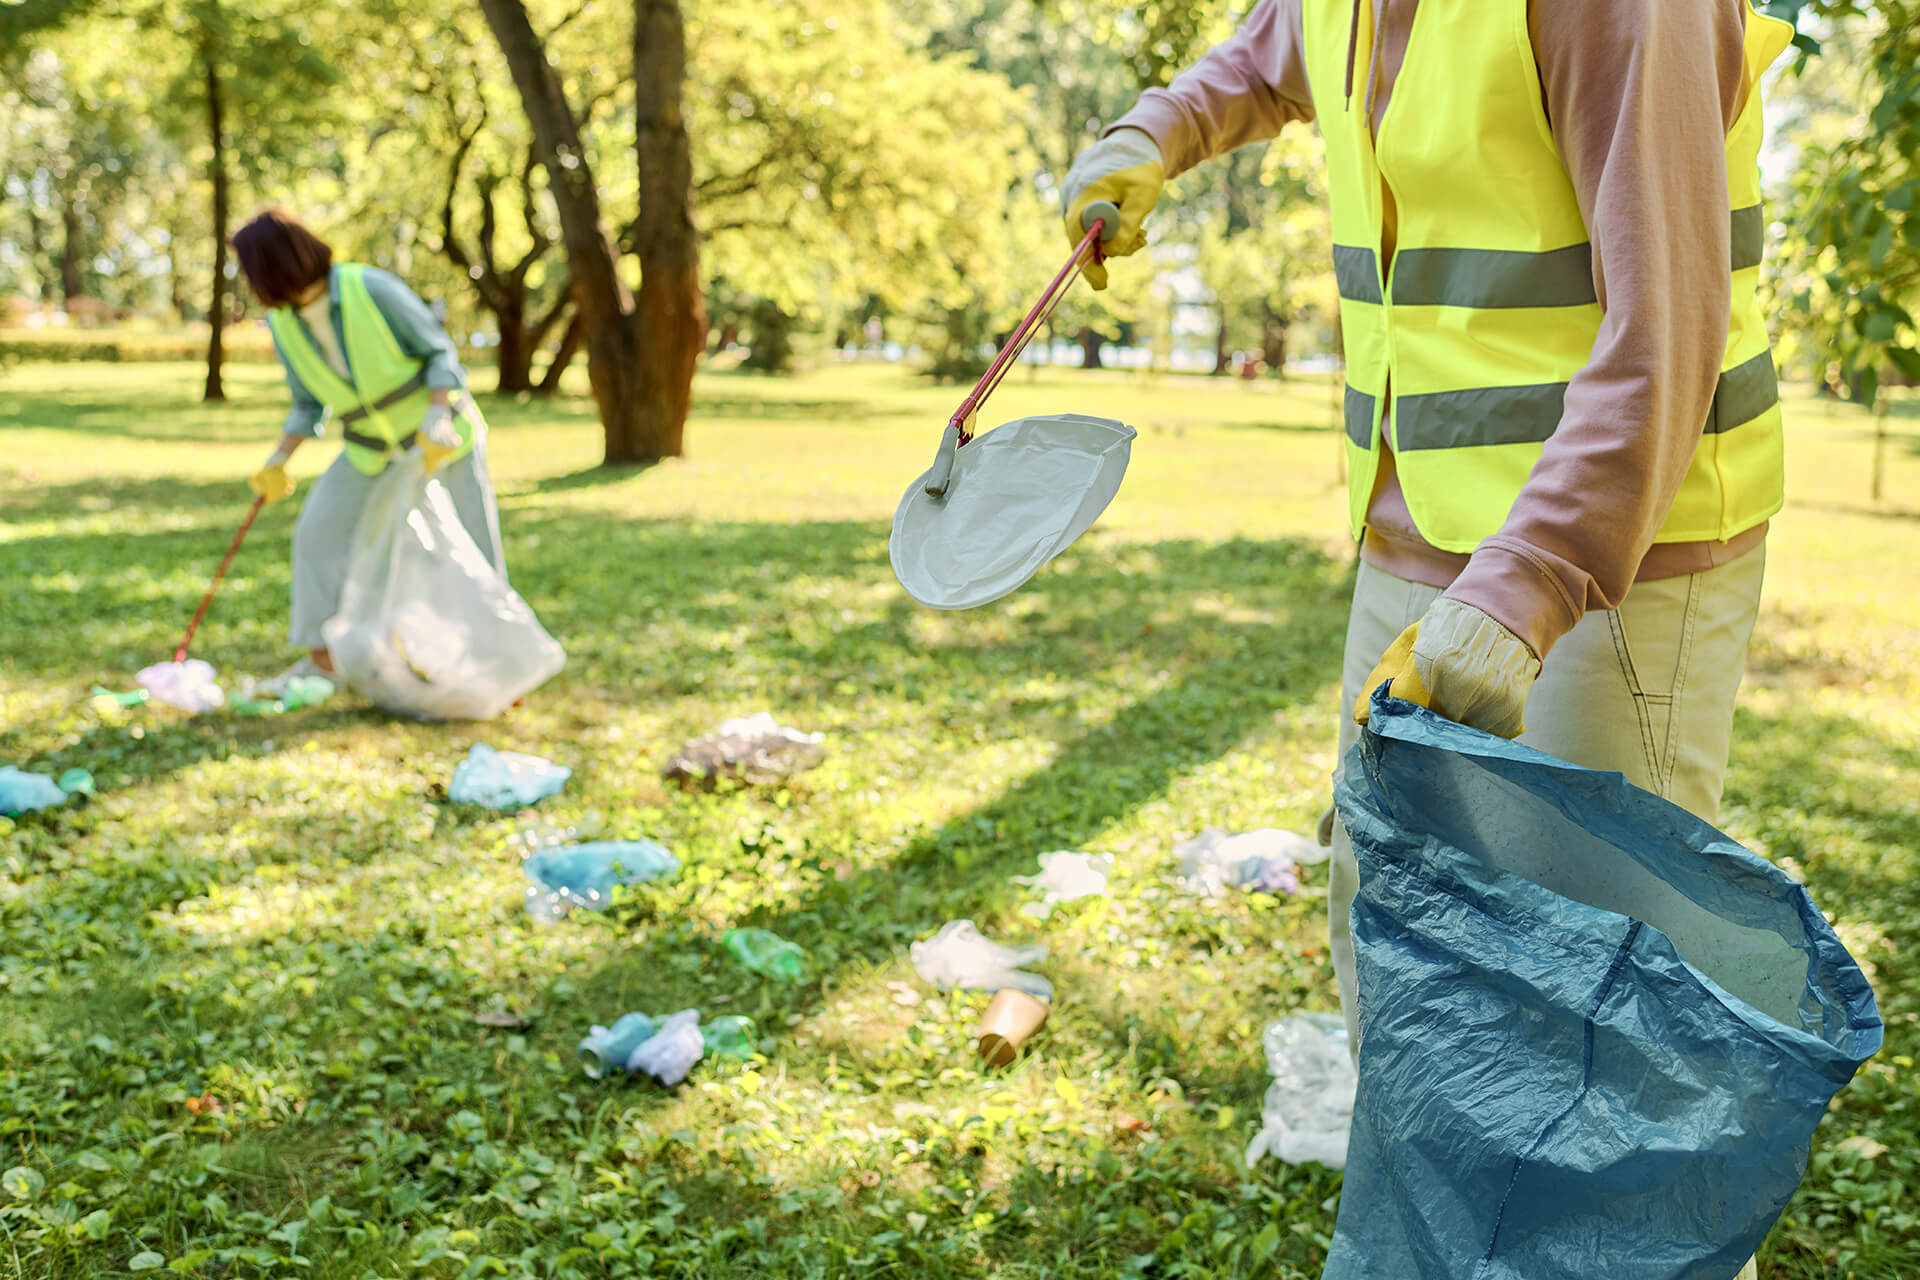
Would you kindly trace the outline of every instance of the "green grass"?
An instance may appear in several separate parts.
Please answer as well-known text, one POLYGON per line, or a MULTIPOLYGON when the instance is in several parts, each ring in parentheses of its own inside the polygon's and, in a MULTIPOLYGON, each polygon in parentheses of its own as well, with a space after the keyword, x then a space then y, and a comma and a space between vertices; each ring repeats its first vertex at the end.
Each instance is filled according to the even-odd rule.
MULTIPOLYGON (((0 1163, 38 1174, 31 1196, 0 1195, 0 1277, 120 1276, 145 1252, 201 1277, 521 1276, 1314 1277, 1325 1252, 1340 1181, 1318 1167, 1242 1166, 1265 1084, 1258 1032, 1288 1011, 1333 1007, 1319 872, 1299 898, 1196 902, 1169 887, 1171 840, 1207 825, 1309 827, 1325 803, 1351 551, 1344 537, 1329 389, 1053 372, 1002 389, 993 416, 1069 409, 1120 416, 1142 429, 1126 486, 1097 529, 1014 598, 961 616, 915 609, 893 583, 884 545, 890 513, 959 395, 882 367, 840 367, 789 381, 704 377, 686 459, 637 474, 604 475, 586 404, 488 404, 513 580, 570 651, 568 670, 520 709, 483 727, 396 724, 347 699, 279 720, 95 710, 84 695, 170 653, 248 499, 240 479, 266 453, 284 402, 272 369, 235 367, 230 405, 196 406, 190 365, 15 367, 0 401, 0 764, 93 770, 102 792, 91 806, 0 826, 0 1163), (1034 1054, 998 1076, 977 1070, 966 1034, 982 1000, 935 997, 913 978, 906 944, 963 915, 1006 940, 1046 940, 1061 1001, 1034 1054), (686 859, 680 878, 543 931, 522 915, 516 833, 594 811, 612 835, 658 837, 686 859), (572 1052, 589 1023, 687 1007, 752 1014, 766 1037, 761 1061, 701 1067, 681 1090, 584 1080, 572 1052), (787 789, 685 795, 658 782, 665 754, 725 716, 761 709, 829 735, 831 760, 787 789), (449 808, 438 792, 473 740, 546 754, 577 770, 565 795, 520 819, 449 808), (1115 896, 1029 921, 1009 878, 1055 847, 1117 851, 1115 896), (809 949, 814 979, 786 988, 742 976, 716 942, 733 925, 769 926, 809 949), (507 1007, 527 1016, 526 1030, 489 1030, 471 1015, 507 1007)), ((1802 876, 1877 978, 1888 1048, 1837 1101, 1817 1140, 1809 1177, 1763 1254, 1767 1277, 1920 1275, 1920 1011, 1911 967, 1920 941, 1919 422, 1897 416, 1884 504, 1867 500, 1869 423, 1851 410, 1797 400, 1791 426, 1793 500, 1771 539, 1769 595, 1738 726, 1728 826, 1802 876)), ((229 673, 283 664, 291 502, 263 515, 195 648, 229 673)), ((327 460, 317 448, 295 461, 304 481, 327 460)))

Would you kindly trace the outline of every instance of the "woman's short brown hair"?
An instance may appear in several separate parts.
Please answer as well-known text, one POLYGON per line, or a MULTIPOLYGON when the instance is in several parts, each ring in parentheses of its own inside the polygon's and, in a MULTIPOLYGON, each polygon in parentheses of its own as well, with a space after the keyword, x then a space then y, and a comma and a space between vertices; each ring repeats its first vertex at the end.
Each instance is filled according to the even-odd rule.
POLYGON ((291 305, 296 296, 327 276, 332 260, 332 249, 284 208, 271 207, 254 216, 230 237, 240 266, 258 300, 268 308, 291 305))

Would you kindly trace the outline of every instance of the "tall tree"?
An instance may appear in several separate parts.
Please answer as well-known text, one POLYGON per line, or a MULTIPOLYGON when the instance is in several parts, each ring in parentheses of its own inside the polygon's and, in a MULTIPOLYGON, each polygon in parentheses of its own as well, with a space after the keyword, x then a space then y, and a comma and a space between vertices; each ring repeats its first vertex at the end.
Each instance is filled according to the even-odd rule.
POLYGON ((589 376, 606 437, 606 464, 640 463, 681 455, 694 367, 704 346, 706 324, 699 272, 699 239, 693 220, 691 152, 682 110, 685 57, 684 31, 677 0, 635 0, 632 57, 635 103, 634 153, 639 177, 640 210, 632 236, 642 272, 637 299, 621 273, 619 251, 606 221, 580 124, 522 0, 482 0, 482 8, 512 73, 553 192, 585 334, 589 376))

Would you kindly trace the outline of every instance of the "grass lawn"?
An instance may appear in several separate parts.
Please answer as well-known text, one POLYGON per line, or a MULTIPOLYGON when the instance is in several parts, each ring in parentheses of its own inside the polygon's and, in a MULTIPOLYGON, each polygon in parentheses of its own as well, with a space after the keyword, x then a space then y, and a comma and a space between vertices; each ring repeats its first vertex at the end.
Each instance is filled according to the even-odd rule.
MULTIPOLYGON (((485 726, 397 724, 348 698, 277 720, 94 709, 85 696, 169 655, 249 499, 241 478, 267 453, 285 403, 275 369, 233 367, 230 405, 199 407, 188 365, 18 366, 0 376, 0 764, 95 773, 93 805, 0 824, 0 1171, 0 1250, 0 1277, 106 1277, 155 1266, 200 1277, 1317 1277, 1340 1183, 1321 1167, 1243 1166, 1266 1081, 1258 1035, 1277 1016, 1336 1004, 1323 942, 1324 871, 1297 897, 1199 901, 1171 885, 1169 844, 1206 825, 1310 827, 1326 802, 1349 575, 1329 389, 1061 372, 1010 380, 993 416, 1069 409, 1121 417, 1141 430, 1127 484, 1096 529, 1014 598, 959 616, 916 609, 893 582, 884 544, 892 510, 959 395, 886 367, 842 366, 789 380, 703 376, 686 459, 640 473, 604 474, 585 402, 488 404, 512 578, 571 655, 566 671, 519 709, 485 726), (1046 941, 1060 1002, 1034 1053, 999 1075, 978 1068, 967 1036, 984 998, 936 996, 913 976, 906 944, 961 916, 1003 941, 1046 941), (569 824, 593 812, 611 836, 657 837, 685 859, 681 876, 545 930, 524 917, 516 837, 530 823, 569 824), (573 1048, 590 1023, 690 1007, 754 1017, 764 1054, 750 1064, 703 1064, 681 1089, 585 1080, 573 1048), (727 716, 762 710, 829 737, 830 761, 789 788, 685 795, 658 781, 666 754, 727 716), (520 818, 450 808, 439 792, 473 741, 545 754, 576 770, 563 796, 520 818), (1010 878, 1061 847, 1118 853, 1115 893, 1030 920, 1010 878), (768 926, 809 950, 813 978, 787 987, 744 976, 717 943, 733 925, 768 926), (524 1015, 520 1030, 476 1023, 497 1009, 524 1015)), ((1738 724, 1726 825, 1803 878, 1877 981, 1888 1045, 1827 1116, 1805 1184, 1762 1254, 1766 1278, 1920 1276, 1920 606, 1920 416, 1895 416, 1883 503, 1868 500, 1870 423, 1855 411, 1797 399, 1791 408, 1791 504, 1770 538, 1769 592, 1738 724)), ((263 514, 195 647, 226 673, 283 666, 293 501, 263 514)), ((309 448, 292 470, 310 480, 332 449, 309 448)))

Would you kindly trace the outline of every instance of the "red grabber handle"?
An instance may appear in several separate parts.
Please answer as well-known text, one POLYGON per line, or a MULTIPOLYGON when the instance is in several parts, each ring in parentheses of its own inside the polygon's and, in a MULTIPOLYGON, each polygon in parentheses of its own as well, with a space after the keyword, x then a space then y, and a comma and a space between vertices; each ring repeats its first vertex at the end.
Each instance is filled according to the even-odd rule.
POLYGON ((1035 331, 1052 316, 1085 262, 1101 263, 1104 259, 1102 244, 1120 229, 1120 210, 1110 201, 1094 201, 1084 210, 1081 221, 1086 232, 1070 257, 998 353, 988 369, 949 420, 934 467, 925 487, 930 496, 942 496, 948 488, 955 450, 972 440, 971 420, 1028 345, 1035 331))
POLYGON ((190 644, 248 531, 265 503, 265 497, 257 496, 233 539, 228 550, 217 571, 207 592, 200 603, 172 660, 176 663, 184 660, 190 644))

